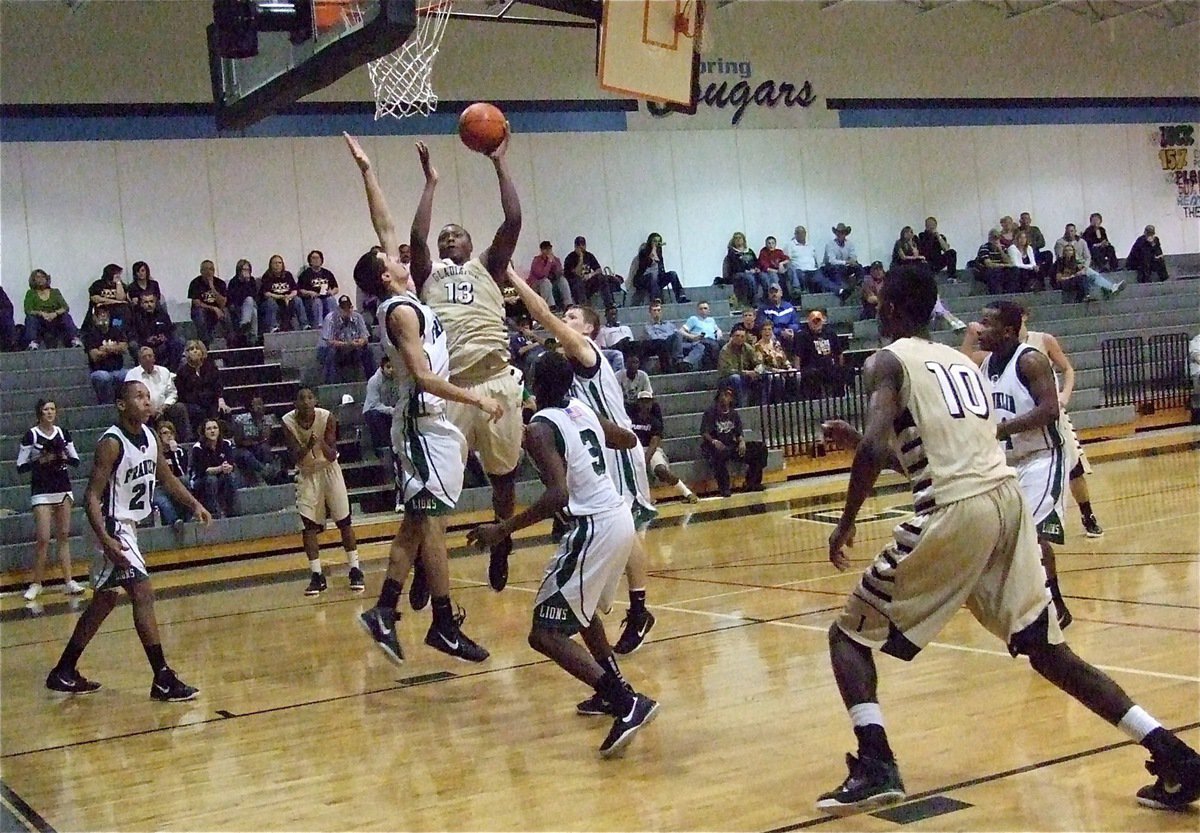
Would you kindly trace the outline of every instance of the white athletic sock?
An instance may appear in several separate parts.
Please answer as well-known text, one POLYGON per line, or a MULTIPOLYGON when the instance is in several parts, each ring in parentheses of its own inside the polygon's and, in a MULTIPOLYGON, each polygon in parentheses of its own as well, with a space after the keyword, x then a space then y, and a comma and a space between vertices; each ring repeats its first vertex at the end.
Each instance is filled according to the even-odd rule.
POLYGON ((347 552, 347 559, 350 568, 359 568, 359 557, 358 552, 356 549, 347 552))
POLYGON ((877 702, 866 702, 850 707, 849 712, 853 727, 859 727, 872 724, 883 726, 882 710, 877 702))
POLYGON ((691 494, 691 491, 688 487, 683 480, 679 480, 675 486, 680 495, 685 496, 685 497, 691 494))
POLYGON ((309 561, 310 568, 310 572, 318 574, 322 573, 322 567, 321 560, 319 557, 309 561))
POLYGON ((1124 715, 1118 724, 1118 728, 1139 744, 1150 732, 1162 725, 1140 707, 1135 705, 1124 715))

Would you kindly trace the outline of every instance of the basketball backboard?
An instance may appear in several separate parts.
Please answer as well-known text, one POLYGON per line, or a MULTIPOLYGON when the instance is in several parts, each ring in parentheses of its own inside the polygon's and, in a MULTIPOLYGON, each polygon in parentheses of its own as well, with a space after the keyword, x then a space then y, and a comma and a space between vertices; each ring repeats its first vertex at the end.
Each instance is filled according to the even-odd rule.
POLYGON ((218 129, 243 129, 304 96, 329 85, 356 68, 402 46, 416 24, 416 0, 218 0, 214 5, 214 24, 208 27, 209 60, 218 129), (265 21, 281 18, 291 30, 270 30, 265 21), (223 57, 239 53, 248 57, 223 57))
POLYGON ((610 91, 634 95, 639 98, 693 107, 699 64, 699 51, 705 11, 705 0, 604 0, 600 35, 599 78, 601 87, 610 91))

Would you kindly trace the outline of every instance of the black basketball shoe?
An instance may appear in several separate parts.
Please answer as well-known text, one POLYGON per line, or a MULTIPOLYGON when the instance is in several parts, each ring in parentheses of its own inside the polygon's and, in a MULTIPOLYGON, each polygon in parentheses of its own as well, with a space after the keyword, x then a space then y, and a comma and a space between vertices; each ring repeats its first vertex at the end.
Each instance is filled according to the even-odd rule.
POLYGON ((659 706, 657 702, 643 694, 634 694, 634 706, 627 715, 617 716, 607 736, 599 748, 600 756, 607 758, 616 756, 631 742, 635 734, 655 719, 659 706))
POLYGON ((511 536, 507 536, 504 540, 491 549, 490 554, 488 577, 491 588, 498 592, 503 590, 507 583, 508 578, 509 558, 513 545, 511 536))
POLYGON ((623 631, 617 642, 613 647, 613 652, 620 655, 628 655, 638 650, 643 644, 646 637, 655 623, 655 617, 647 609, 638 615, 630 611, 622 621, 623 631))
POLYGON ((383 653, 394 663, 398 665, 403 664, 405 658, 398 640, 396 624, 399 617, 395 612, 384 608, 374 607, 359 615, 358 620, 360 625, 383 653))
POLYGON ((93 693, 101 688, 101 683, 88 680, 78 673, 77 669, 72 669, 65 671, 56 668, 50 672, 45 682, 46 688, 52 691, 77 695, 84 695, 93 693))
POLYGON ((352 592, 362 592, 365 588, 365 577, 363 571, 358 567, 351 567, 348 573, 349 587, 352 592))
POLYGON ((194 699, 199 693, 198 689, 183 683, 169 667, 164 667, 155 674, 150 691, 151 699, 164 702, 181 702, 194 699))
POLYGON ((1103 537, 1104 531, 1094 515, 1082 515, 1082 522, 1085 532, 1086 537, 1093 538, 1103 537))
POLYGON ((850 773, 838 788, 821 795, 816 804, 817 809, 836 816, 848 815, 884 807, 904 800, 907 795, 895 761, 883 761, 866 757, 856 758, 848 753, 845 758, 850 773))
POLYGON ((1153 809, 1183 811, 1192 803, 1200 799, 1200 757, 1194 754, 1181 761, 1152 760, 1146 763, 1147 770, 1156 777, 1155 783, 1139 789, 1136 795, 1139 804, 1153 809))
POLYGON ((327 581, 324 575, 320 573, 312 573, 309 583, 304 591, 304 595, 309 596, 315 596, 327 590, 327 581))
POLYGON ((449 626, 443 629, 438 626, 436 622, 431 625, 425 638, 425 644, 460 660, 477 663, 485 660, 490 656, 489 652, 461 632, 461 625, 465 618, 465 613, 460 609, 459 613, 453 618, 449 626))

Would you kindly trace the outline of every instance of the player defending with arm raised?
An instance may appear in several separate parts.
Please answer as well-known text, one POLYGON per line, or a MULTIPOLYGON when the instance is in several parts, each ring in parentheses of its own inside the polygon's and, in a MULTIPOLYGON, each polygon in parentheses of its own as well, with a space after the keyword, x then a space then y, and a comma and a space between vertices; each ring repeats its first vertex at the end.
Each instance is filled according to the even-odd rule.
MULTIPOLYGON (((496 421, 472 407, 452 400, 447 403, 446 416, 464 435, 471 450, 477 453, 491 484, 493 508, 497 519, 510 518, 514 510, 516 469, 520 461, 522 429, 521 406, 523 388, 520 371, 510 365, 503 296, 499 287, 516 246, 522 223, 520 202, 509 172, 506 156, 508 136, 490 156, 496 170, 504 218, 487 250, 474 258, 472 236, 458 224, 445 225, 437 234, 438 260, 432 261, 427 243, 438 174, 431 162, 427 146, 416 143, 426 182, 411 226, 411 272, 417 296, 432 309, 447 330, 450 358, 450 383, 500 402, 506 414, 496 421)), ((506 585, 512 540, 503 540, 490 550, 489 583, 498 592, 506 585)))
POLYGON ((595 413, 585 403, 568 396, 575 380, 572 364, 553 351, 538 357, 532 371, 532 385, 538 408, 525 432, 525 446, 547 487, 537 501, 517 517, 478 527, 468 534, 469 542, 487 548, 518 530, 548 518, 566 508, 572 524, 549 563, 534 603, 533 621, 528 644, 594 690, 592 700, 609 704, 607 711, 615 719, 599 751, 604 758, 618 754, 655 715, 659 706, 654 700, 633 690, 624 679, 608 642, 598 611, 610 609, 624 564, 637 538, 631 514, 606 472, 607 458, 603 448, 633 450, 639 445, 634 433, 595 413), (570 639, 581 632, 586 650, 570 639))
POLYGON ((504 405, 476 390, 465 390, 449 383, 450 361, 446 334, 436 314, 413 295, 407 268, 390 254, 397 250, 391 214, 367 156, 351 137, 345 137, 363 176, 371 214, 383 251, 365 253, 355 266, 354 281, 363 291, 381 299, 377 312, 381 341, 391 359, 400 396, 393 414, 391 441, 396 462, 397 490, 406 512, 390 546, 388 571, 376 606, 359 617, 362 626, 386 655, 398 664, 405 659, 396 634, 397 606, 404 582, 419 553, 433 603, 433 621, 425 639, 427 645, 461 659, 480 663, 490 654, 460 631, 462 616, 453 614, 445 537, 445 518, 455 507, 461 493, 467 445, 463 435, 446 416, 447 403, 453 401, 478 410, 493 422, 505 417, 504 405))
POLYGON ((139 381, 122 383, 117 394, 118 423, 106 430, 97 444, 94 466, 86 489, 85 506, 90 529, 98 543, 91 578, 95 593, 87 609, 83 612, 56 666, 47 676, 46 687, 53 691, 71 694, 88 694, 100 689, 100 684, 82 677, 75 667, 80 656, 118 601, 117 589, 122 587, 131 599, 135 628, 154 673, 150 696, 154 700, 169 702, 191 700, 199 690, 182 682, 165 662, 154 609, 154 596, 145 561, 138 545, 135 526, 152 512, 155 487, 159 483, 175 501, 190 508, 195 517, 206 525, 212 520, 208 512, 171 472, 154 432, 145 425, 153 409, 148 388, 139 381))
MULTIPOLYGON (((632 422, 625 410, 623 392, 615 373, 594 340, 600 326, 600 319, 591 307, 575 305, 569 307, 561 320, 553 314, 546 302, 510 269, 506 276, 534 319, 557 339, 575 374, 571 395, 585 402, 600 416, 612 420, 626 430, 632 430, 632 422)), ((605 449, 607 468, 614 485, 632 512, 636 529, 644 529, 657 513, 650 495, 645 453, 639 442, 632 450, 605 449)), ((623 623, 623 631, 614 648, 617 654, 629 654, 639 649, 656 620, 646 607, 647 553, 639 535, 625 569, 629 587, 630 607, 623 623)))
POLYGON ((1035 671, 1146 748, 1153 756, 1147 767, 1158 780, 1138 791, 1139 803, 1160 809, 1180 809, 1200 798, 1200 756, 1141 709, 1108 677, 1072 652, 1052 615, 1033 522, 1015 477, 997 443, 991 396, 981 372, 957 351, 929 340, 928 324, 938 291, 931 275, 904 268, 888 278, 880 292, 880 334, 893 341, 870 359, 863 371, 869 402, 863 437, 844 424, 829 427, 836 440, 856 449, 844 512, 829 540, 829 559, 841 571, 850 565, 845 549, 852 543, 855 519, 884 465, 897 460, 913 481, 915 515, 895 528, 895 539, 873 560, 828 633, 834 674, 859 742, 858 757, 847 755, 850 777, 818 800, 818 808, 838 816, 860 812, 904 799, 904 788, 885 730, 878 700, 874 649, 911 661, 964 604, 987 629, 1006 642, 1012 655, 1026 655, 1035 671))

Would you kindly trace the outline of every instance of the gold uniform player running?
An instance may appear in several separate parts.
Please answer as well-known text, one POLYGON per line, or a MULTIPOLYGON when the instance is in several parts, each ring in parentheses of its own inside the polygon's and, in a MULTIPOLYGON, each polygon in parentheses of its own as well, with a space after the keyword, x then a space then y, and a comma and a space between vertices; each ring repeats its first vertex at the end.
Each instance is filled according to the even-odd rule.
POLYGON ((915 515, 895 528, 895 540, 874 559, 828 633, 834 675, 858 740, 858 756, 846 755, 850 774, 840 786, 820 796, 817 808, 844 816, 904 799, 904 786, 883 725, 873 650, 911 661, 963 605, 1016 656, 1025 654, 1036 672, 1145 747, 1152 756, 1146 767, 1157 779, 1137 792, 1139 803, 1158 809, 1181 809, 1200 798, 1200 755, 1145 712, 1113 681, 1067 647, 1057 622, 1050 614, 1050 599, 1031 514, 999 446, 988 382, 960 352, 929 340, 928 323, 938 294, 933 276, 902 268, 884 282, 878 310, 881 334, 892 342, 869 359, 863 370, 869 402, 863 436, 844 422, 826 423, 826 437, 856 450, 843 514, 829 540, 829 559, 841 571, 850 565, 845 549, 853 542, 855 520, 884 465, 905 473, 912 479, 915 515))
POLYGON ((45 686, 52 691, 74 695, 94 693, 101 685, 82 676, 75 667, 81 655, 118 601, 118 588, 123 588, 131 600, 136 630, 154 674, 149 696, 154 700, 170 702, 192 700, 199 690, 182 682, 165 662, 154 607, 154 596, 146 564, 138 544, 136 528, 152 512, 155 487, 160 484, 176 502, 188 507, 197 519, 206 525, 212 520, 209 513, 171 472, 154 432, 145 425, 152 412, 149 390, 142 382, 123 382, 117 393, 118 422, 103 433, 97 445, 94 466, 86 489, 85 504, 90 531, 95 538, 96 549, 91 578, 95 594, 78 622, 58 662, 47 677, 45 686))

